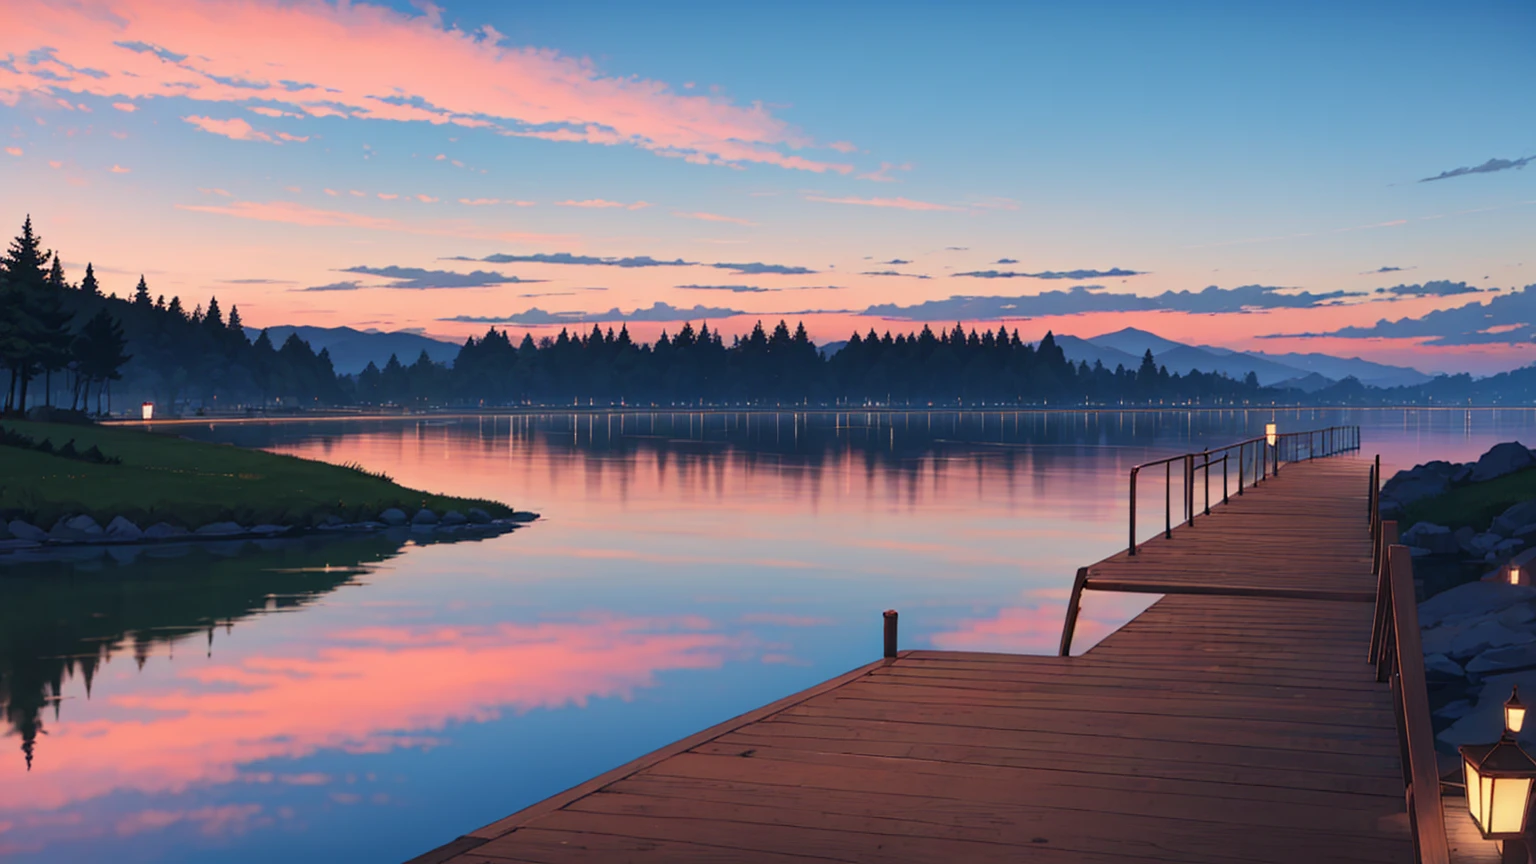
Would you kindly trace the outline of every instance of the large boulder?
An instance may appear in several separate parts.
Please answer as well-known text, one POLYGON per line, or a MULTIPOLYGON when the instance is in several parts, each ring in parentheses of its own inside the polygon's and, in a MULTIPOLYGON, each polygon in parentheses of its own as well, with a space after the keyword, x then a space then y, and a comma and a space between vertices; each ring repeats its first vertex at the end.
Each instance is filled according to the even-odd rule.
POLYGON ((445 526, 454 526, 467 524, 469 521, 465 515, 456 510, 449 510, 443 516, 440 523, 445 526))
POLYGON ((135 541, 143 538, 144 532, 133 522, 121 516, 116 516, 108 525, 105 530, 106 536, 112 540, 125 541, 135 541))
POLYGON ((100 535, 104 532, 101 527, 93 518, 88 515, 80 515, 67 520, 65 524, 67 528, 88 535, 100 535))
POLYGON ((47 538, 49 533, 40 528, 22 520, 13 520, 8 523, 7 528, 11 536, 16 539, 34 542, 44 542, 47 538))
POLYGON ((416 525, 434 525, 438 523, 439 519, 438 515, 431 510, 426 508, 421 508, 412 518, 412 523, 416 525))
POLYGON ((1475 535, 1465 547, 1468 551, 1479 556, 1485 555, 1496 548, 1505 538, 1497 534, 1489 532, 1475 535))
POLYGON ((1494 519, 1491 530, 1507 537, 1515 535, 1520 529, 1529 524, 1536 523, 1536 499, 1515 504, 1508 508, 1494 519))
POLYGON ((1488 451, 1473 465, 1469 480, 1473 482, 1484 482, 1536 465, 1536 457, 1526 448, 1518 442, 1506 442, 1495 445, 1488 451))
POLYGON ((1461 550, 1453 532, 1447 527, 1426 522, 1419 522, 1401 535, 1401 542, 1405 545, 1427 549, 1433 554, 1455 554, 1461 550))
POLYGON ((487 524, 491 522, 492 518, 489 513, 480 508, 469 508, 467 515, 470 522, 476 524, 487 524))
POLYGON ((196 534, 202 536, 231 536, 245 533, 246 529, 237 523, 225 521, 206 524, 196 529, 196 534))
POLYGON ((399 526, 407 524, 409 517, 403 511, 398 508, 390 508, 380 512, 378 521, 390 526, 399 526))
POLYGON ((158 522, 143 531, 145 539, 160 540, 186 536, 190 533, 185 528, 164 522, 158 522))
POLYGON ((1382 497, 1401 505, 1407 505, 1424 498, 1435 497, 1450 490, 1450 479, 1459 466, 1448 462, 1437 460, 1397 473, 1382 486, 1382 497))
POLYGON ((1536 588, 1493 581, 1478 581, 1466 583, 1439 593, 1419 604, 1418 615, 1421 628, 1426 629, 1494 616, 1517 604, 1536 600, 1536 588))

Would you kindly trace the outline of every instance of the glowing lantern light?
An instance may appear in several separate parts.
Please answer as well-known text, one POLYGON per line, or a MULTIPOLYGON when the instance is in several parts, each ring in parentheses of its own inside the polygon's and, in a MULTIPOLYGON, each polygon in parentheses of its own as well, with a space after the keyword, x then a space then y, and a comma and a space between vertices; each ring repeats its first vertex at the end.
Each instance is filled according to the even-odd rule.
POLYGON ((1265 429, 1266 443, 1272 447, 1276 445, 1278 436, 1277 433, 1277 425, 1274 423, 1267 423, 1265 429))
MULTIPOLYGON (((1508 570, 1508 580, 1511 585, 1520 585, 1520 569, 1518 564, 1510 564, 1508 570)), ((1514 731, 1519 731, 1518 728, 1514 731)))
POLYGON ((141 408, 141 415, 143 420, 148 421, 153 420, 154 402, 147 401, 142 403, 141 408))
POLYGON ((1463 762, 1469 813, 1485 839, 1517 840, 1524 833, 1529 806, 1530 790, 1536 775, 1536 764, 1514 738, 1523 726, 1526 708, 1518 699, 1517 693, 1513 692, 1505 707, 1505 732, 1496 743, 1484 745, 1464 745, 1459 749, 1463 762))

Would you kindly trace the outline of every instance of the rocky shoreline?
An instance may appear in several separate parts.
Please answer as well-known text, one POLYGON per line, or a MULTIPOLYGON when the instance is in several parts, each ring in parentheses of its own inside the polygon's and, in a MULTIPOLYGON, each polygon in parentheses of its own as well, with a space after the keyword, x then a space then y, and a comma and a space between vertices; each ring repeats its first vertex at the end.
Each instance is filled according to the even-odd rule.
MULTIPOLYGON (((1504 506, 1490 519, 1471 510, 1460 511, 1458 526, 1418 521, 1400 532, 1399 541, 1411 548, 1421 600, 1418 610, 1430 703, 1438 753, 1448 766, 1453 763, 1457 746, 1488 741, 1502 729, 1502 706, 1514 685, 1536 693, 1536 589, 1527 575, 1514 585, 1507 578, 1510 566, 1536 566, 1536 497, 1504 506)), ((1516 441, 1496 445, 1475 462, 1460 464, 1436 460, 1398 473, 1382 486, 1382 518, 1400 520, 1453 493, 1471 496, 1489 483, 1529 471, 1536 472, 1536 454, 1516 441)), ((1529 730, 1521 739, 1536 745, 1536 734, 1529 730)))
POLYGON ((470 508, 465 514, 453 509, 440 514, 424 507, 412 515, 396 507, 381 511, 373 521, 346 522, 333 516, 312 527, 275 524, 243 525, 233 522, 211 522, 192 529, 160 521, 144 529, 122 516, 115 516, 104 527, 91 515, 62 516, 48 531, 19 519, 0 524, 0 564, 10 555, 30 557, 53 550, 100 546, 115 547, 205 541, 259 540, 313 533, 366 533, 403 529, 409 533, 447 536, 484 537, 506 533, 539 518, 535 513, 515 512, 509 517, 495 518, 480 508, 470 508))

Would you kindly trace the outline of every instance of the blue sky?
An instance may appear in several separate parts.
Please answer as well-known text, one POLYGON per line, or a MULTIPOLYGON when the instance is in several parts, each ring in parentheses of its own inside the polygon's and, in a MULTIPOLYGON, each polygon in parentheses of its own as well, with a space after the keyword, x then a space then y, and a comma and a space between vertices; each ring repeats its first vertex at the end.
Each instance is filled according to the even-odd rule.
MULTIPOLYGON (((1144 275, 1079 283, 1138 295, 1250 285, 1360 294, 1357 300, 1305 309, 1255 309, 1222 317, 1139 310, 1010 321, 1026 333, 1051 327, 1087 335, 1131 323, 1191 341, 1274 349, 1302 347, 1275 334, 1352 332, 1300 342, 1439 368, 1489 369, 1530 362, 1525 339, 1457 347, 1356 333, 1374 323, 1492 299, 1476 292, 1406 300, 1374 288, 1444 279, 1507 292, 1535 282, 1536 171, 1513 167, 1418 183, 1443 172, 1536 155, 1536 8, 1528 4, 1165 4, 809 5, 447 3, 443 6, 252 2, 237 17, 231 0, 88 0, 76 11, 24 0, 24 25, 0 36, 0 126, 8 139, 0 173, 16 221, 28 210, 72 266, 89 259, 126 280, 144 271, 167 292, 239 302, 247 321, 412 328, 459 337, 472 328, 446 318, 513 318, 533 308, 579 316, 655 305, 731 307, 727 330, 748 328, 756 317, 800 312, 819 339, 841 339, 871 305, 906 307, 959 294, 1013 297, 1069 287, 1022 278, 983 280, 950 275, 993 268, 1026 272, 1128 269, 1144 275), (685 269, 507 265, 498 272, 547 283, 389 292, 365 278, 354 293, 293 290, 345 281, 336 271, 359 266, 472 270, 445 257, 550 253, 778 263, 816 269, 821 293, 679 291, 708 281, 685 269), (860 275, 893 258, 910 278, 860 275), (538 51, 515 60, 477 55, 487 48, 538 51), (297 54, 289 34, 308 35, 316 46, 297 54)), ((786 276, 751 287, 799 288, 786 276)))

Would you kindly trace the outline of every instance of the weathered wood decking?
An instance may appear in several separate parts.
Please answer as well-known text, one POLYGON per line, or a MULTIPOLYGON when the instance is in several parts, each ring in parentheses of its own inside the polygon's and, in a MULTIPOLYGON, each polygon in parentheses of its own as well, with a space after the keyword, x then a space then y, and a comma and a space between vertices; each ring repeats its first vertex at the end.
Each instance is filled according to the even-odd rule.
POLYGON ((1365 660, 1372 627, 1373 597, 1365 460, 1339 458, 1286 466, 1281 475, 1129 559, 1123 553, 1090 568, 1089 581, 1218 592, 1167 596, 1083 655, 1067 658, 926 651, 906 651, 691 737, 426 854, 419 862, 844 862, 1412 862, 1413 856, 1391 695, 1365 660))

